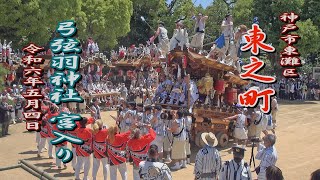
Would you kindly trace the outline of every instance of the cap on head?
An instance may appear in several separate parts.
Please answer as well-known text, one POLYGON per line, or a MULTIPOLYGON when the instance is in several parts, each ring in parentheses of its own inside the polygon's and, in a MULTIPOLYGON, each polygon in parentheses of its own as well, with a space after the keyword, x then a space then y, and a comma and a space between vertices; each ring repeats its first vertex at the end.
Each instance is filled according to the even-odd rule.
POLYGON ((238 157, 241 156, 239 157, 244 157, 244 153, 246 150, 246 149, 240 146, 236 146, 232 147, 232 148, 234 156, 238 157))
POLYGON ((136 106, 139 107, 143 107, 143 104, 141 103, 137 103, 136 106))

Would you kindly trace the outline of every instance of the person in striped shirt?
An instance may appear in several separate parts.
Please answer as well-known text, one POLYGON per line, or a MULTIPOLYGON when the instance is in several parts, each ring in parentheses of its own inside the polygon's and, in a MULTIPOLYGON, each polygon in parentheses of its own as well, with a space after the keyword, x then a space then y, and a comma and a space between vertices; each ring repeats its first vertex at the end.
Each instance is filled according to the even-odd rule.
POLYGON ((158 152, 159 154, 159 159, 161 163, 163 156, 163 148, 165 132, 165 126, 164 121, 160 116, 162 112, 162 107, 159 105, 158 105, 154 107, 154 113, 153 117, 151 121, 152 128, 155 130, 156 134, 156 139, 150 144, 154 144, 157 145, 158 152))
POLYGON ((261 180, 266 180, 266 169, 270 166, 275 165, 278 158, 276 149, 274 146, 274 145, 276 141, 276 136, 272 134, 267 134, 263 139, 264 144, 263 146, 260 142, 258 149, 258 153, 256 155, 256 159, 260 160, 260 164, 258 168, 255 168, 260 170, 256 171, 258 175, 258 179, 261 180))
POLYGON ((154 145, 151 145, 148 151, 148 157, 146 161, 141 161, 139 164, 139 171, 140 179, 143 180, 172 180, 171 172, 168 166, 164 163, 158 162, 159 158, 159 151, 157 145, 153 144, 154 145))
POLYGON ((217 179, 220 172, 221 166, 221 157, 219 151, 215 148, 218 144, 218 140, 212 132, 208 132, 210 133, 203 133, 201 134, 201 138, 204 144, 204 147, 198 151, 197 155, 196 155, 194 171, 195 179, 198 180, 213 180, 217 179))
POLYGON ((243 160, 246 149, 242 147, 237 145, 232 148, 233 150, 233 159, 225 162, 222 168, 219 176, 219 180, 252 180, 252 178, 250 170, 250 166, 243 160))

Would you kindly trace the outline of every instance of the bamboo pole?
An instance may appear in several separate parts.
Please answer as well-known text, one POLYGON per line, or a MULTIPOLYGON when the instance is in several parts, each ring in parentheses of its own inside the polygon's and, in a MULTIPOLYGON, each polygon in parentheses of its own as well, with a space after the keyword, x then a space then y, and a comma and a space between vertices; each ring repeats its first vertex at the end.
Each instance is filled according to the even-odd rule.
POLYGON ((191 97, 190 84, 190 74, 187 75, 188 77, 187 85, 188 89, 188 104, 187 102, 188 111, 190 109, 191 103, 190 105, 191 101, 190 103, 191 97))
POLYGON ((18 165, 14 165, 0 168, 0 171, 10 170, 11 169, 20 168, 21 166, 21 164, 16 164, 18 165))
POLYGON ((32 170, 39 174, 40 178, 43 177, 44 177, 49 180, 56 180, 56 179, 52 177, 47 173, 45 171, 41 170, 35 166, 36 165, 31 164, 25 160, 20 160, 21 166, 21 167, 29 172, 27 169, 32 170), (28 168, 25 168, 26 167, 28 168))

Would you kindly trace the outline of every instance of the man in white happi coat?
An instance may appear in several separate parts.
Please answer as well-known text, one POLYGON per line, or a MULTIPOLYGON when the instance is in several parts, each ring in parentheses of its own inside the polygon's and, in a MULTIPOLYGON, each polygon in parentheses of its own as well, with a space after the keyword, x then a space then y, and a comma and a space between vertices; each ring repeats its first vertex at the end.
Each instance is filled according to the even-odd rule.
POLYGON ((203 16, 202 12, 201 14, 200 12, 197 17, 193 18, 195 21, 195 30, 196 34, 194 35, 192 40, 190 44, 190 47, 195 48, 199 50, 199 53, 200 55, 203 49, 203 44, 205 33, 205 23, 208 18, 208 16, 203 16))
POLYGON ((235 123, 235 128, 233 134, 235 141, 236 145, 240 144, 245 145, 246 145, 246 141, 248 138, 247 133, 245 128, 247 125, 247 119, 245 114, 244 113, 245 109, 240 106, 241 105, 236 105, 237 110, 237 114, 233 116, 226 118, 226 120, 235 120, 234 125, 235 123))
POLYGON ((164 139, 166 128, 164 122, 164 121, 160 116, 162 112, 162 108, 160 105, 156 105, 153 110, 153 119, 152 117, 151 123, 152 127, 156 133, 156 139, 150 144, 154 144, 157 145, 158 149, 160 163, 162 161, 163 155, 163 149, 164 139))
MULTIPOLYGON (((195 81, 191 80, 190 81, 190 86, 189 90, 191 94, 190 103, 190 107, 189 111, 191 111, 195 102, 198 100, 199 96, 199 92, 195 81)), ((186 97, 188 97, 187 95, 186 97)))
POLYGON ((253 135, 258 138, 260 138, 261 134, 263 130, 263 127, 265 119, 266 119, 264 113, 260 110, 260 106, 258 106, 255 110, 255 111, 251 117, 252 117, 254 127, 254 131, 253 135))
POLYGON ((178 110, 176 119, 174 120, 173 120, 171 128, 167 129, 172 133, 173 137, 171 157, 173 162, 174 162, 174 166, 170 168, 173 170, 178 170, 181 168, 185 168, 186 166, 186 130, 185 132, 186 125, 186 121, 182 114, 184 114, 182 110, 178 110))
POLYGON ((170 180, 172 179, 171 172, 169 168, 166 164, 159 162, 158 161, 159 154, 158 153, 158 149, 157 145, 153 144, 154 145, 151 145, 149 150, 148 153, 148 157, 146 161, 143 161, 139 163, 139 174, 141 179, 144 180, 170 180))
MULTIPOLYGON (((248 140, 250 140, 253 138, 260 138, 261 133, 263 129, 263 125, 262 123, 264 119, 264 115, 261 111, 260 109, 260 105, 255 108, 248 108, 247 116, 248 122, 251 122, 248 125, 248 131, 247 136, 248 134, 248 140)), ((247 142, 250 143, 250 141, 247 142)))
POLYGON ((136 113, 135 106, 136 106, 135 102, 129 102, 128 104, 128 108, 126 112, 125 111, 125 115, 123 121, 122 120, 120 124, 121 128, 121 132, 126 132, 130 130, 130 128, 135 121, 136 113))
POLYGON ((233 147, 233 159, 225 162, 226 163, 222 166, 221 171, 219 176, 219 180, 252 180, 252 178, 250 170, 250 166, 243 160, 244 156, 245 149, 241 147, 237 146, 233 147))
POLYGON ((125 100, 127 100, 128 93, 128 89, 126 88, 125 83, 122 83, 120 88, 119 91, 121 93, 121 97, 125 100))
POLYGON ((98 98, 94 97, 92 101, 93 102, 91 108, 91 115, 94 119, 95 120, 101 119, 101 110, 99 104, 100 104, 100 100, 98 98))
POLYGON ((164 24, 163 22, 159 22, 158 28, 154 36, 154 39, 152 41, 157 37, 158 37, 159 45, 158 43, 159 50, 161 54, 160 58, 165 58, 169 51, 169 39, 167 34, 167 30, 164 26, 164 24))
POLYGON ((163 161, 170 162, 171 162, 171 153, 170 153, 172 149, 173 136, 171 132, 167 131, 171 126, 172 128, 173 118, 173 114, 170 108, 165 109, 167 110, 166 113, 162 113, 160 114, 160 118, 163 120, 165 128, 163 147, 163 149, 165 156, 165 160, 163 161), (161 114, 165 114, 168 113, 168 117, 162 117, 161 114), (170 116, 169 114, 170 111, 170 116))
POLYGON ((168 78, 158 86, 161 86, 159 91, 160 91, 160 98, 162 99, 161 103, 163 104, 166 103, 166 98, 167 100, 168 95, 171 91, 173 84, 173 82, 170 77, 166 77, 168 78))
POLYGON ((118 108, 118 115, 117 119, 115 116, 114 120, 116 120, 118 124, 118 125, 120 128, 120 133, 126 132, 126 120, 129 119, 129 114, 131 113, 128 113, 129 108, 127 106, 127 102, 123 102, 125 103, 122 103, 121 107, 118 108))
POLYGON ((170 40, 170 51, 174 50, 177 46, 180 46, 182 52, 184 46, 188 47, 189 45, 188 35, 187 31, 182 23, 180 19, 177 21, 176 22, 176 29, 174 31, 172 38, 170 40))
POLYGON ((187 160, 187 164, 191 164, 190 160, 191 154, 191 146, 190 142, 191 138, 190 140, 192 125, 192 114, 187 110, 185 110, 185 114, 184 114, 186 122, 186 130, 185 128, 186 132, 186 152, 187 160))
POLYGON ((221 166, 221 157, 219 151, 215 148, 218 144, 218 140, 212 132, 208 132, 210 133, 203 133, 201 134, 201 138, 204 144, 204 147, 198 151, 197 155, 196 155, 194 171, 195 179, 198 180, 217 180, 218 177, 220 172, 221 166))
POLYGON ((142 129, 142 134, 147 134, 149 130, 148 129, 145 125, 150 125, 151 123, 152 118, 153 120, 152 106, 148 106, 150 105, 144 107, 144 111, 143 116, 142 123, 144 126, 144 127, 140 127, 142 128, 141 131, 142 129))
POLYGON ((224 50, 224 54, 227 54, 227 50, 228 51, 230 46, 230 42, 233 41, 234 36, 233 31, 233 25, 232 16, 229 14, 227 14, 221 25, 222 33, 224 35, 225 45, 224 50))

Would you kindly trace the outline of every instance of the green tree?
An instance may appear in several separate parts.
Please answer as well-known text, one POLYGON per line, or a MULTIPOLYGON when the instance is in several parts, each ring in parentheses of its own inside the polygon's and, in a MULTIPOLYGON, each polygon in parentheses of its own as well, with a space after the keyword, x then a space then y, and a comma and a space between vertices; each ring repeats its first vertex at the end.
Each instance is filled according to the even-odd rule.
MULTIPOLYGON (((302 12, 300 15, 302 20, 304 21, 308 19, 311 19, 313 23, 313 25, 317 26, 318 35, 320 32, 319 30, 320 26, 320 16, 319 12, 320 6, 320 1, 312 0, 304 0, 304 2, 302 8, 302 12)), ((311 63, 316 66, 319 66, 320 64, 316 64, 318 63, 320 48, 315 52, 311 53, 307 56, 306 61, 311 63)), ((318 46, 318 43, 315 43, 313 47, 318 46)), ((317 37, 316 37, 314 38, 319 38, 317 37)), ((304 66, 303 68, 305 68, 304 66)), ((309 69, 310 71, 310 68, 309 69)))
POLYGON ((302 57, 307 58, 308 55, 312 53, 316 53, 319 52, 320 48, 320 43, 319 45, 320 38, 320 34, 318 30, 317 26, 315 26, 311 20, 312 19, 308 19, 305 21, 299 21, 295 24, 299 27, 299 31, 298 29, 297 33, 301 38, 296 45, 302 57))
POLYGON ((193 3, 192 0, 176 0, 174 5, 171 9, 171 11, 167 14, 162 13, 162 16, 160 17, 167 25, 168 33, 169 37, 171 37, 174 29, 175 27, 175 21, 182 17, 184 17, 186 18, 183 23, 188 30, 189 28, 189 35, 191 35, 193 31, 194 23, 191 19, 192 16, 196 14, 199 9, 196 9, 196 8, 193 3))
POLYGON ((279 73, 281 72, 281 67, 278 62, 279 62, 280 53, 278 52, 282 51, 280 44, 281 41, 279 37, 281 36, 281 28, 284 23, 280 21, 279 17, 282 13, 287 12, 294 12, 300 15, 300 11, 303 1, 303 0, 280 1, 268 0, 254 0, 253 3, 253 8, 252 15, 259 18, 259 25, 262 30, 266 33, 267 37, 267 43, 272 43, 272 46, 275 47, 276 51, 275 53, 268 53, 268 59, 270 59, 271 66, 279 73))
MULTIPOLYGON (((118 38, 126 35, 130 30, 130 18, 132 14, 132 1, 128 0, 70 0, 66 1, 62 0, 48 0, 44 1, 38 0, 11 0, 13 1, 0 0, 0 14, 2 18, 0 20, 0 32, 7 32, 0 35, 2 39, 6 38, 12 40, 16 46, 22 37, 26 37, 28 41, 32 41, 37 44, 42 45, 47 44, 54 35, 54 31, 58 23, 62 21, 71 19, 76 21, 79 30, 78 33, 78 38, 83 40, 90 36, 92 36, 95 40, 99 40, 100 48, 112 47, 116 45, 118 38)), ((26 44, 27 42, 24 44, 20 44, 20 47, 26 44)))
POLYGON ((85 39, 89 36, 93 37, 94 40, 98 41, 101 49, 112 48, 118 43, 117 38, 124 36, 130 31, 130 20, 132 13, 132 2, 129 0, 83 0, 81 5, 81 9, 82 13, 77 20, 81 25, 79 27, 79 39, 85 39))
POLYGON ((130 26, 131 29, 129 33, 124 37, 120 39, 119 44, 120 45, 129 46, 132 44, 137 44, 141 43, 145 44, 153 34, 157 27, 158 20, 162 20, 163 21, 160 17, 161 17, 161 13, 163 13, 167 12, 167 7, 165 1, 166 0, 153 1, 137 0, 133 0, 133 13, 131 17, 130 26), (146 22, 142 21, 141 17, 145 18, 146 22), (146 24, 148 23, 152 28, 151 28, 146 24))
POLYGON ((312 67, 316 66, 317 64, 317 59, 320 48, 320 44, 318 43, 320 40, 320 34, 318 30, 318 27, 314 25, 310 18, 305 21, 299 21, 296 23, 299 28, 300 29, 296 32, 301 38, 295 46, 297 47, 300 54, 301 54, 301 58, 305 63, 299 70, 300 72, 311 73, 312 71, 312 67))
POLYGON ((235 4, 234 8, 232 12, 234 21, 234 25, 237 26, 243 24, 247 26, 248 27, 250 27, 252 23, 253 17, 252 10, 253 12, 253 0, 237 0, 237 2, 235 4))
POLYGON ((204 10, 200 7, 194 7, 192 0, 174 0, 167 4, 165 0, 153 1, 133 0, 133 14, 130 21, 131 30, 126 37, 122 38, 119 45, 130 46, 128 45, 134 44, 145 43, 154 33, 158 26, 158 22, 162 20, 165 24, 165 28, 169 31, 168 32, 169 39, 172 35, 173 31, 175 27, 175 21, 183 16, 187 18, 184 21, 184 25, 191 31, 193 31, 193 23, 190 19, 194 13, 204 10), (144 22, 141 20, 141 16, 143 16, 148 24, 152 27, 151 28, 144 22))
MULTIPOLYGON (((77 11, 75 4, 81 3, 79 0, 72 0, 68 1, 58 0, 53 1, 53 0, 44 1, 36 0, 30 1, 14 0, 10 1, 0 0, 1 5, 0 8, 0 14, 2 18, 0 20, 0 31, 8 33, 0 34, 1 38, 4 39, 12 40, 15 47, 20 41, 22 37, 26 37, 28 41, 31 41, 37 44, 42 45, 46 44, 52 36, 52 31, 49 31, 55 28, 58 22, 67 19, 71 17, 71 11, 77 11)), ((26 44, 20 44, 20 47, 24 45, 26 44)))
POLYGON ((226 15, 227 13, 228 15, 228 7, 224 1, 222 0, 215 0, 212 5, 207 7, 205 11, 206 15, 210 16, 209 17, 208 20, 206 24, 206 34, 207 34, 213 37, 212 41, 213 41, 221 35, 221 24, 226 15))
POLYGON ((8 73, 9 71, 3 66, 3 62, 0 66, 0 78, 1 76, 0 81, 0 86, 1 84, 0 88, 0 92, 2 92, 3 91, 5 87, 5 83, 4 78, 8 73))
POLYGON ((302 13, 300 15, 302 20, 312 19, 314 25, 318 26, 319 29, 320 27, 320 11, 319 13, 320 5, 320 1, 318 0, 304 0, 304 2, 302 8, 302 13))

